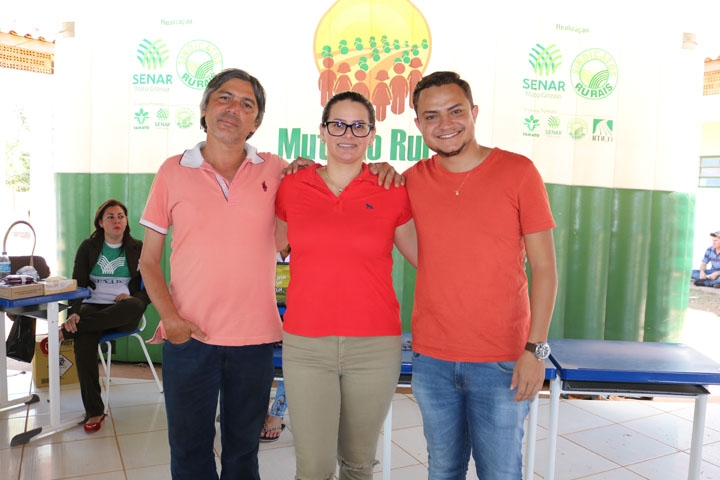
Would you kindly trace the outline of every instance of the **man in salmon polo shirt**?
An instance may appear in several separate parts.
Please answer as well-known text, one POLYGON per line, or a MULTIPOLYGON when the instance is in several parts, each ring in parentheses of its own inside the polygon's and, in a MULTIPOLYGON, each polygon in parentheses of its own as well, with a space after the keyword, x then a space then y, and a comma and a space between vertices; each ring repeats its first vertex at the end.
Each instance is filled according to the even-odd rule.
POLYGON ((429 480, 465 478, 471 452, 474 458, 478 477, 484 480, 521 480, 523 423, 528 411, 528 402, 542 387, 549 348, 546 343, 556 294, 557 278, 553 236, 554 223, 544 183, 532 162, 521 155, 480 145, 475 141, 475 123, 478 113, 469 85, 453 72, 436 72, 421 79, 413 93, 416 122, 426 144, 437 154, 405 171, 406 183, 418 235, 419 254, 412 325, 413 361, 412 389, 421 410, 429 457, 429 480), (525 261, 529 262, 532 280, 529 295, 525 261))
MULTIPOLYGON (((275 298, 275 198, 286 161, 274 154, 262 153, 246 142, 261 125, 267 97, 260 81, 241 69, 227 69, 217 74, 206 86, 201 103, 201 125, 207 134, 206 140, 180 155, 165 160, 156 175, 140 222, 146 229, 140 267, 147 290, 162 320, 153 340, 163 343, 163 378, 173 480, 217 478, 214 450, 216 407, 220 398, 221 458, 222 478, 260 479, 257 454, 274 375, 272 346, 281 339, 281 324, 275 298), (161 268, 165 239, 172 227, 172 241, 170 257, 171 278, 169 288, 161 268)), ((405 180, 386 164, 373 169, 386 188, 405 180)), ((298 159, 293 165, 311 163, 298 159)))
POLYGON ((275 196, 286 162, 278 156, 259 152, 246 142, 262 123, 266 100, 265 91, 258 80, 243 70, 229 69, 219 73, 208 83, 201 101, 201 126, 207 133, 206 140, 180 155, 167 159, 156 174, 140 223, 147 227, 140 267, 147 290, 161 318, 155 340, 163 339, 163 379, 173 480, 217 478, 214 448, 216 410, 219 395, 222 445, 221 464, 223 478, 259 479, 257 452, 273 379, 273 343, 281 340, 281 324, 274 294, 275 257, 274 212, 275 196), (172 227, 169 289, 161 268, 165 239, 172 227))

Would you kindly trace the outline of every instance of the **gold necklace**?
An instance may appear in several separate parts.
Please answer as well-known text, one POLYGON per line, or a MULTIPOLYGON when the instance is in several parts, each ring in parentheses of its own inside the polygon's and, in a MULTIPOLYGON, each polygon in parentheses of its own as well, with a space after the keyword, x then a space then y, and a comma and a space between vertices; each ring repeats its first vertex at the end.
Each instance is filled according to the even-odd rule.
POLYGON ((472 173, 473 173, 474 169, 471 169, 465 177, 457 189, 455 189, 455 195, 458 196, 460 195, 460 192, 462 188, 472 173))
POLYGON ((319 172, 324 173, 325 177, 330 185, 329 186, 335 190, 336 190, 337 194, 340 194, 347 185, 344 187, 338 187, 336 183, 332 180, 326 168, 322 168, 319 172))

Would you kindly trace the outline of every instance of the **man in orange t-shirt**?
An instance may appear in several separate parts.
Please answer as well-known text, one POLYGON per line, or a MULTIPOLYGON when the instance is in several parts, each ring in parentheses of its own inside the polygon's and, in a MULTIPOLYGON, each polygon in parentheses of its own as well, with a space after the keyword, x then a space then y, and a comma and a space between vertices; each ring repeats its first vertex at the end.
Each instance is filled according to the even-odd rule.
POLYGON ((421 410, 429 456, 429 480, 464 478, 472 451, 479 479, 521 479, 523 423, 528 411, 528 402, 542 387, 548 348, 546 342, 558 284, 552 230, 555 226, 544 184, 532 161, 520 155, 479 145, 475 139, 475 122, 478 113, 469 85, 454 72, 437 72, 423 78, 414 89, 413 101, 417 116, 416 122, 426 144, 437 154, 406 170, 407 187, 418 235, 419 254, 412 325, 414 355, 412 388, 421 410), (526 256, 533 281, 529 293, 525 268, 526 256))

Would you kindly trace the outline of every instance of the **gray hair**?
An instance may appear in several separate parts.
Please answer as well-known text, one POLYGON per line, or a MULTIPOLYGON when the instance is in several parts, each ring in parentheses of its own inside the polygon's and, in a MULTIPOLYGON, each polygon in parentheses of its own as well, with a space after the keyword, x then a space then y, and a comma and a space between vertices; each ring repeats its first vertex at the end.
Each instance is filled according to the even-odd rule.
MULTIPOLYGON (((258 109, 257 116, 255 122, 256 128, 261 125, 265 111, 266 97, 265 91, 261 83, 254 77, 242 69, 230 68, 222 71, 213 77, 204 91, 200 106, 201 112, 201 119, 200 121, 202 129, 207 133, 207 125, 205 117, 202 113, 206 108, 209 102, 210 96, 229 80, 234 79, 239 79, 248 82, 252 85, 258 109)), ((247 138, 249 139, 253 133, 250 133, 247 138)))

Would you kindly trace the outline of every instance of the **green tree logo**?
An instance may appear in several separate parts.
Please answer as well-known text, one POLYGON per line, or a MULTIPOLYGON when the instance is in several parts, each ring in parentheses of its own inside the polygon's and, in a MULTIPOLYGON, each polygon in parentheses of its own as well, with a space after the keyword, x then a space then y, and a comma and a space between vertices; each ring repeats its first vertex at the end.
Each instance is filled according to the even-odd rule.
POLYGON ((169 51, 166 45, 160 40, 153 42, 145 38, 139 45, 137 51, 137 58, 143 67, 149 70, 156 70, 162 68, 169 57, 169 51))
POLYGON ((529 61, 535 74, 539 76, 549 76, 555 73, 558 67, 562 64, 561 60, 562 56, 559 49, 555 44, 545 47, 537 43, 536 46, 531 49, 529 61))
POLYGON ((145 112, 143 108, 139 108, 141 109, 135 113, 134 116, 135 120, 141 125, 149 118, 149 112, 146 111, 145 112))
POLYGON ((533 116, 535 115, 530 115, 530 117, 524 119, 524 123, 528 130, 532 132, 539 124, 540 123, 538 119, 533 116))

